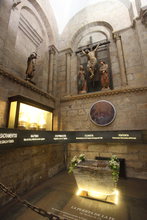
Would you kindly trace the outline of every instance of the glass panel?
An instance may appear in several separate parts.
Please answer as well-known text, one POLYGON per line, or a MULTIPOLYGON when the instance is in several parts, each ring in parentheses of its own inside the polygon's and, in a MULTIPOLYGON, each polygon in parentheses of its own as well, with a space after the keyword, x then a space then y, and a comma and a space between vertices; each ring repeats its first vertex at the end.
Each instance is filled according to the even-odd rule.
POLYGON ((8 124, 8 128, 14 128, 15 126, 16 111, 17 105, 17 101, 13 101, 15 102, 11 102, 10 107, 9 119, 8 124))
POLYGON ((49 112, 26 104, 20 103, 20 107, 18 123, 18 128, 22 129, 35 130, 52 130, 52 112, 49 112))

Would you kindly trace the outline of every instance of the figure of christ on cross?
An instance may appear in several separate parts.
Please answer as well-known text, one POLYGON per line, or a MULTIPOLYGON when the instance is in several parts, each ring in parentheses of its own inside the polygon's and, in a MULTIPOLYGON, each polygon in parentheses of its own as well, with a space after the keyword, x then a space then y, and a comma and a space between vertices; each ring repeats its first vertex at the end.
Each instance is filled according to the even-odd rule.
POLYGON ((89 49, 83 50, 82 49, 82 53, 88 57, 88 59, 87 68, 91 75, 90 76, 91 80, 94 76, 95 66, 96 66, 97 60, 95 52, 96 52, 96 51, 99 47, 99 45, 97 45, 95 49, 92 49, 92 46, 90 50, 89 49))

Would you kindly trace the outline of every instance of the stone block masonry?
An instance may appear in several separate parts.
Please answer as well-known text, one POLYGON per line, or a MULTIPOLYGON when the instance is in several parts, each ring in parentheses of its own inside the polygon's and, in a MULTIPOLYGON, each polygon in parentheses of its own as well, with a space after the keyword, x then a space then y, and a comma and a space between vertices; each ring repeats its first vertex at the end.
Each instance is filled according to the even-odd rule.
POLYGON ((147 110, 146 106, 147 100, 147 87, 141 87, 139 88, 132 88, 115 90, 111 90, 104 92, 100 92, 88 94, 73 96, 68 96, 61 99, 61 130, 72 131, 76 130, 79 131, 86 130, 92 131, 97 130, 95 131, 120 130, 147 130, 147 110), (89 115, 90 109, 93 103, 100 100, 105 100, 111 102, 114 106, 116 110, 116 119, 109 126, 101 127, 97 126, 91 122, 89 115), (74 120, 72 120, 73 118, 74 116, 74 120))
MULTIPOLYGON (((69 96, 62 98, 61 103, 61 129, 68 131, 102 131, 125 130, 147 130, 147 110, 146 106, 147 100, 147 94, 146 87, 142 88, 133 88, 94 93, 74 96, 69 96), (110 125, 103 127, 97 126, 91 122, 89 115, 90 108, 92 104, 100 100, 106 100, 110 102, 115 106, 116 110, 116 119, 110 125)), ((109 143, 105 144, 91 143, 78 143, 74 144, 69 144, 67 153, 68 163, 72 157, 76 155, 85 154, 87 159, 93 159, 97 156, 102 157, 110 157, 113 155, 117 155, 117 157, 125 159, 126 175, 128 177, 147 179, 147 146, 144 144, 115 144, 109 143)))
POLYGON ((67 152, 68 156, 68 160, 67 165, 75 155, 85 154, 86 158, 89 159, 95 159, 95 157, 106 157, 110 158, 112 155, 116 155, 119 158, 125 159, 125 167, 126 177, 137 178, 143 179, 147 179, 147 145, 145 144, 132 144, 134 145, 126 144, 107 144, 87 143, 76 143, 72 144, 68 144, 68 150, 67 152))
MULTIPOLYGON (((27 191, 29 191, 34 187, 48 178, 53 176, 65 168, 64 154, 65 148, 63 145, 55 145, 33 146, 29 147, 13 149, 14 150, 2 151, 0 153, 0 157, 1 183, 7 186, 15 192, 21 195, 27 191)), ((1 206, 7 203, 11 200, 6 194, 0 192, 0 204, 1 206)))

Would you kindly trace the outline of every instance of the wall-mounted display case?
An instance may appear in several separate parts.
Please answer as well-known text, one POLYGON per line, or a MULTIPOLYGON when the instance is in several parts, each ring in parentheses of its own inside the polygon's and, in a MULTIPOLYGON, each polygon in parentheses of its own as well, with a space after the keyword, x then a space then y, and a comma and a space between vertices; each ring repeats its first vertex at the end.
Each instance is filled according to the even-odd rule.
POLYGON ((17 95, 18 96, 9 97, 9 105, 8 124, 8 128, 14 128, 30 130, 47 130, 51 131, 53 126, 53 109, 49 107, 23 96, 17 95))

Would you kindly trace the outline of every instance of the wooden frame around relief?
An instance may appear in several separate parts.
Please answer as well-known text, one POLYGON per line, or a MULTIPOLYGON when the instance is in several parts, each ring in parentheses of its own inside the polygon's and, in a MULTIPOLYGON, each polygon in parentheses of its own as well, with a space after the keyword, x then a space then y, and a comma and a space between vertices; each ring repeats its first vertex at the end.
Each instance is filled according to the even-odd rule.
POLYGON ((91 106, 89 114, 90 118, 91 121, 95 124, 99 126, 106 126, 112 123, 114 120, 116 116, 116 110, 114 106, 111 102, 105 100, 101 100, 96 102, 91 106))

